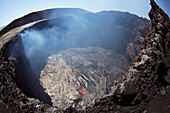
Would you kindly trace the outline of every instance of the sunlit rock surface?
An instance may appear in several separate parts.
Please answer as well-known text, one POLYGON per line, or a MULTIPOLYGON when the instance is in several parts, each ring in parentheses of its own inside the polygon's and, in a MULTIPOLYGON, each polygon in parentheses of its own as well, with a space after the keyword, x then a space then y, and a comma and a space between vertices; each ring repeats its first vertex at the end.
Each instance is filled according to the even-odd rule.
POLYGON ((71 104, 74 107, 83 107, 87 106, 90 102, 94 101, 96 98, 100 98, 106 94, 110 93, 113 88, 118 84, 118 79, 120 79, 123 72, 127 66, 127 62, 124 56, 122 55, 116 54, 115 52, 107 50, 102 48, 96 47, 90 47, 86 48, 79 48, 64 50, 56 54, 49 57, 47 61, 47 65, 45 67, 41 72, 40 79, 42 86, 45 88, 46 94, 47 92, 52 99, 53 105, 62 108, 69 107, 71 104), (75 101, 80 98, 83 100, 79 100, 77 106, 74 105, 75 101), (86 93, 81 96, 80 92, 79 91, 80 89, 84 91, 86 93))

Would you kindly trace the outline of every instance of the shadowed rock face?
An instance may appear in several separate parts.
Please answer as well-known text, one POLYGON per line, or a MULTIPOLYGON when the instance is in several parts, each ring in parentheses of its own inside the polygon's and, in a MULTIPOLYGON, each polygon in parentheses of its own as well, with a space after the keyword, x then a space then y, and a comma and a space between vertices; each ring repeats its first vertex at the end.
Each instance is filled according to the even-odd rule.
POLYGON ((169 91, 170 93, 169 86, 170 82, 169 81, 170 76, 169 71, 170 67, 169 65, 170 53, 169 47, 170 49, 170 28, 169 24, 167 24, 170 20, 168 16, 157 5, 154 1, 155 0, 151 0, 151 4, 152 8, 149 14, 152 23, 152 27, 150 32, 148 36, 146 37, 142 51, 139 54, 134 62, 129 68, 127 74, 126 72, 126 77, 125 81, 121 84, 118 85, 114 93, 111 97, 107 97, 102 99, 92 107, 88 108, 87 108, 86 112, 91 112, 89 113, 96 112, 94 113, 101 112, 115 111, 127 113, 128 112, 143 112, 147 113, 158 112, 163 112, 168 113, 170 109, 168 107, 170 104, 170 102, 165 101, 170 98, 169 91), (120 106, 124 106, 124 107, 117 109, 118 104, 120 106), (164 95, 164 97, 162 96, 160 95, 164 95))
POLYGON ((13 64, 12 70, 16 72, 11 72, 13 73, 12 76, 18 86, 27 96, 31 97, 36 98, 46 103, 51 104, 51 100, 49 96, 44 91, 42 86, 41 86, 39 82, 39 78, 35 76, 35 74, 32 69, 28 60, 27 58, 26 60, 26 55, 24 50, 23 48, 23 44, 21 40, 21 38, 18 38, 14 41, 10 41, 10 42, 6 48, 4 52, 4 57, 9 59, 13 64))
POLYGON ((49 57, 47 61, 47 65, 45 67, 41 72, 40 79, 42 85, 45 89, 46 93, 48 93, 52 100, 53 105, 61 108, 65 108, 70 106, 74 104, 76 100, 78 104, 78 105, 73 107, 84 107, 91 103, 94 99, 99 98, 111 92, 111 91, 118 83, 118 79, 120 79, 124 71, 128 64, 126 58, 122 55, 120 55, 112 51, 107 50, 102 48, 90 47, 88 48, 81 48, 64 50, 56 54, 49 57), (80 89, 84 90, 85 94, 83 95, 79 94, 80 89), (83 100, 77 100, 81 98, 83 100))

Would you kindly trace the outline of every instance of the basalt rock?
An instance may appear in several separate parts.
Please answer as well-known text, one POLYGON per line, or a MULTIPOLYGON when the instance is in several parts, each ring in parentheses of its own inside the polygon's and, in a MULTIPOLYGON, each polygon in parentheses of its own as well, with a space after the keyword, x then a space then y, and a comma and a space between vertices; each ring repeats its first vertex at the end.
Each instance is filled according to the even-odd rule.
MULTIPOLYGON (((146 39, 146 41, 144 49, 139 53, 138 57, 131 67, 130 65, 128 72, 126 74, 126 80, 121 84, 120 85, 121 87, 118 86, 116 93, 115 91, 115 96, 122 95, 126 97, 133 95, 133 97, 132 102, 128 101, 127 105, 140 103, 142 101, 149 101, 151 97, 149 95, 153 95, 159 91, 161 87, 165 87, 168 83, 165 79, 166 76, 168 76, 169 64, 168 62, 170 58, 169 53, 170 44, 169 46, 170 36, 170 28, 165 25, 169 20, 169 18, 156 4, 153 0, 151 0, 151 4, 152 8, 149 14, 150 18, 152 22, 152 27, 151 31, 146 39)), ((123 99, 119 102, 126 104, 126 99, 123 99)))
POLYGON ((123 112, 127 113, 136 112, 142 112, 146 113, 159 112, 163 113, 164 112, 168 113, 170 103, 166 101, 166 104, 164 100, 169 99, 169 83, 170 83, 168 78, 170 77, 169 72, 170 46, 170 29, 169 24, 167 24, 170 20, 167 14, 165 14, 163 10, 159 8, 156 3, 152 0, 151 0, 151 4, 152 8, 149 14, 152 23, 152 27, 150 32, 146 38, 144 42, 143 48, 135 60, 126 73, 126 77, 125 81, 121 84, 119 84, 115 90, 114 94, 105 98, 101 99, 98 103, 94 104, 93 106, 86 109, 86 112, 96 112, 94 113, 101 112, 112 112, 110 111, 119 112, 123 112), (167 96, 162 97, 159 95, 165 95, 167 96), (157 105, 157 108, 153 107, 157 105))
POLYGON ((45 90, 49 95, 52 99, 53 106, 57 106, 61 108, 65 108, 70 106, 73 105, 78 108, 85 107, 97 98, 100 98, 105 95, 110 93, 112 89, 114 89, 117 84, 119 83, 118 80, 122 78, 121 77, 124 71, 128 64, 126 58, 122 55, 116 54, 115 52, 107 50, 102 48, 93 47, 90 47, 86 48, 78 48, 65 50, 61 51, 56 54, 49 57, 47 61, 47 65, 45 67, 41 72, 40 79, 40 81, 45 90), (80 94, 79 90, 84 90, 85 94, 80 94), (76 101, 77 101, 77 106, 74 105, 76 101), (80 99, 80 98, 83 100, 77 100, 80 99))

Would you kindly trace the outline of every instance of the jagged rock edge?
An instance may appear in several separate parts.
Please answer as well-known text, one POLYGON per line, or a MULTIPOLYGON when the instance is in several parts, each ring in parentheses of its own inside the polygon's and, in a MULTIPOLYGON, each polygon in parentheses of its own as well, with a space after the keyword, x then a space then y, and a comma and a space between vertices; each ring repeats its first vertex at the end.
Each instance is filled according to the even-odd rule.
POLYGON ((170 57, 168 49, 170 46, 170 33, 167 32, 170 31, 170 27, 166 24, 170 22, 168 15, 156 4, 154 0, 151 0, 151 4, 152 8, 149 13, 149 17, 150 17, 152 23, 152 27, 150 32, 146 38, 144 44, 143 43, 143 48, 139 54, 135 59, 135 60, 129 68, 127 72, 125 73, 126 77, 123 83, 119 84, 115 90, 115 92, 111 95, 101 99, 90 108, 91 109, 98 104, 104 102, 108 98, 112 98, 114 102, 121 106, 129 106, 138 104, 142 102, 146 102, 150 100, 152 97, 154 95, 159 91, 162 89, 160 88, 165 86, 164 85, 163 81, 168 82, 165 80, 161 81, 158 79, 162 78, 162 79, 166 76, 164 75, 157 74, 158 70, 159 71, 160 66, 165 65, 165 69, 167 65, 166 61, 170 57), (158 84, 158 88, 156 87, 158 84), (164 30, 167 29, 169 30, 164 30), (166 45, 163 44, 165 43, 166 45), (154 69, 155 71, 152 70, 154 69))

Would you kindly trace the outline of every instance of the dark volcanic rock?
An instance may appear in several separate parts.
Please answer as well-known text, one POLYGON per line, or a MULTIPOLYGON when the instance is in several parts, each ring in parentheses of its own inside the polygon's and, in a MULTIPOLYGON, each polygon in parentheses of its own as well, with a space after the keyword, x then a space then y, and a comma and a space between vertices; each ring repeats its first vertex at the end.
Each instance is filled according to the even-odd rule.
POLYGON ((151 95, 154 95, 158 90, 162 90, 159 88, 165 87, 165 85, 167 85, 165 78, 168 74, 169 64, 168 62, 170 58, 169 55, 169 49, 170 33, 169 35, 170 28, 166 26, 165 27, 165 23, 169 21, 169 17, 157 6, 153 0, 151 0, 151 4, 152 8, 149 14, 150 17, 152 22, 152 27, 151 31, 146 39, 146 43, 144 49, 139 53, 138 57, 131 67, 129 67, 129 72, 125 75, 127 76, 125 81, 121 85, 121 87, 118 87, 116 93, 115 91, 115 96, 121 95, 127 97, 127 98, 123 99, 121 99, 120 103, 127 105, 140 103, 142 101, 148 101, 151 99, 151 95), (130 103, 130 101, 126 102, 128 98, 132 98, 133 98, 130 103))
POLYGON ((12 70, 10 70, 13 76, 12 77, 15 81, 17 85, 23 92, 24 93, 28 96, 34 98, 36 98, 44 102, 49 104, 51 103, 51 99, 50 98, 44 91, 42 87, 39 82, 39 78, 35 76, 35 74, 32 69, 32 68, 29 63, 28 59, 24 59, 26 58, 26 56, 21 38, 17 38, 17 40, 10 41, 10 43, 8 43, 8 47, 4 50, 4 54, 3 54, 5 58, 11 59, 13 59, 9 61, 12 62, 13 66, 12 70))
POLYGON ((153 0, 151 0, 151 4, 152 8, 149 14, 150 17, 152 22, 152 28, 148 36, 149 37, 146 37, 143 50, 141 51, 136 59, 132 65, 127 72, 125 81, 121 84, 118 85, 113 95, 102 99, 91 107, 87 108, 86 112, 94 113, 101 112, 109 112, 113 111, 116 112, 134 113, 138 112, 151 113, 161 112, 162 113, 168 113, 169 111, 170 102, 164 100, 169 99, 169 78, 169 69, 170 49, 169 51, 170 45, 170 28, 167 24, 170 20, 168 16, 161 10, 153 0), (160 97, 160 95, 165 95, 167 96, 160 97), (155 109, 154 106, 158 106, 155 109), (166 91, 168 94, 166 95, 166 91))
POLYGON ((47 64, 43 70, 41 71, 40 80, 42 85, 45 89, 45 90, 49 95, 52 99, 53 105, 61 108, 65 108, 70 106, 76 102, 74 101, 78 101, 79 106, 74 106, 77 107, 84 107, 91 103, 94 99, 99 98, 100 98, 106 94, 110 93, 113 88, 118 84, 118 79, 120 79, 124 71, 128 64, 126 58, 122 55, 116 54, 115 52, 103 49, 104 48, 90 47, 88 48, 70 49, 59 52, 55 55, 50 56, 48 59, 47 64), (82 100, 79 100, 78 100, 80 98, 81 94, 78 93, 80 89, 84 90, 85 94, 81 96, 82 100))
POLYGON ((26 96, 23 93, 18 87, 16 84, 15 80, 14 82, 14 77, 16 76, 15 71, 15 69, 13 61, 17 60, 16 59, 11 57, 9 58, 4 58, 6 57, 2 56, 2 53, 1 52, 0 59, 0 69, 1 67, 0 74, 0 93, 1 91, 0 100, 0 112, 7 113, 11 113, 28 112, 41 112, 45 111, 45 109, 49 108, 49 105, 46 105, 41 102, 40 101, 35 99, 31 99, 26 96))

